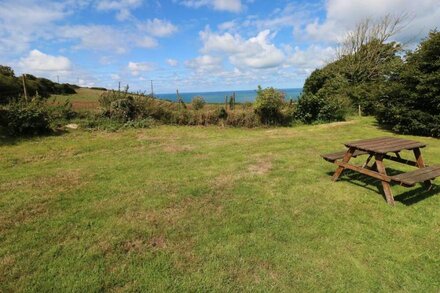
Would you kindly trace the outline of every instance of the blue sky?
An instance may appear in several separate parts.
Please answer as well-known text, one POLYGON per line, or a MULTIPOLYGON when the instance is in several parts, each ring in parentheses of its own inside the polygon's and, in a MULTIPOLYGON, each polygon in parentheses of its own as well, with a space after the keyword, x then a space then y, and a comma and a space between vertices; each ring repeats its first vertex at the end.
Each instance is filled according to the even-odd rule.
POLYGON ((410 20, 405 28, 395 38, 411 47, 432 29, 439 25, 440 7, 438 0, 337 0, 319 1, 249 0, 67 0, 52 1, 46 0, 0 0, 0 64, 9 65, 19 74, 25 72, 47 77, 55 81, 75 83, 85 86, 101 86, 115 89, 119 81, 123 84, 129 84, 131 90, 149 90, 150 79, 154 80, 156 92, 193 91, 205 91, 255 89, 258 85, 282 88, 301 87, 310 72, 332 60, 338 43, 355 24, 366 17, 377 18, 389 13, 397 14, 406 13, 410 20))

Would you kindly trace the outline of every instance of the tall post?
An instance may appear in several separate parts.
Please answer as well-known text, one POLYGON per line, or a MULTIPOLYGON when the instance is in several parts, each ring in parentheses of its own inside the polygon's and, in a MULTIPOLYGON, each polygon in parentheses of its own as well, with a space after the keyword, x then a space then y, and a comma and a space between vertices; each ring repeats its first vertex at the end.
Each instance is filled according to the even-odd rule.
POLYGON ((59 85, 59 75, 57 75, 57 82, 59 85))
POLYGON ((121 83, 119 80, 118 87, 118 92, 120 92, 121 87, 121 83))
POLYGON ((361 107, 360 103, 358 106, 358 112, 359 116, 362 116, 361 107))
POLYGON ((154 97, 154 93, 153 84, 153 80, 151 80, 151 93, 152 97, 154 97))
POLYGON ((24 91, 25 101, 28 102, 28 98, 26 86, 25 79, 25 74, 23 74, 22 77, 23 89, 24 91))
POLYGON ((225 110, 227 110, 228 98, 228 96, 225 96, 225 110))

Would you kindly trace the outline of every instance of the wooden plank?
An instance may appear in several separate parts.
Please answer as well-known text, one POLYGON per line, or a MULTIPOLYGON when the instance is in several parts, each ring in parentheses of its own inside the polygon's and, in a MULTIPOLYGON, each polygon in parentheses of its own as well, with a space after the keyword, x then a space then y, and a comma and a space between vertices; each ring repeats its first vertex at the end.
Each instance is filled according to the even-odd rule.
MULTIPOLYGON (((352 156, 355 151, 355 148, 349 148, 344 156, 343 160, 341 161, 344 163, 348 163, 352 156)), ((333 182, 334 181, 337 181, 344 169, 344 168, 345 167, 339 166, 332 177, 333 182)))
POLYGON ((422 147, 426 146, 425 144, 415 141, 410 140, 391 137, 386 137, 384 138, 379 138, 375 140, 371 139, 372 140, 367 140, 355 142, 346 143, 346 146, 353 147, 366 151, 374 152, 383 154, 388 152, 392 152, 399 151, 405 149, 412 149, 418 147, 422 147))
POLYGON ((401 184, 401 185, 408 186, 413 186, 418 183, 424 182, 440 177, 440 166, 436 165, 438 166, 433 166, 421 168, 417 170, 408 172, 406 173, 399 174, 391 177, 392 180, 401 184))
POLYGON ((345 143, 346 146, 351 147, 351 146, 356 147, 360 147, 367 146, 373 144, 379 143, 384 141, 388 141, 393 138, 387 137, 380 137, 382 138, 372 139, 362 140, 349 142, 345 143))
MULTIPOLYGON (((391 188, 389 182, 383 181, 381 181, 384 193, 388 204, 393 205, 394 205, 394 199, 391 188)), ((376 155, 375 158, 376 162, 376 166, 379 173, 389 178, 387 175, 386 170, 383 164, 383 155, 376 155)))
POLYGON ((396 157, 388 155, 384 155, 383 158, 386 159, 401 163, 408 165, 417 167, 417 162, 411 160, 407 160, 400 157, 396 157))
POLYGON ((411 143, 408 142, 408 143, 397 145, 388 146, 382 147, 377 149, 377 152, 382 153, 394 152, 398 151, 407 150, 411 150, 413 149, 425 147, 426 145, 422 143, 417 142, 411 143))
POLYGON ((415 145, 419 146, 424 144, 415 141, 405 140, 399 140, 401 139, 387 142, 380 143, 375 145, 370 145, 369 148, 370 149, 377 151, 382 150, 396 149, 398 152, 400 147, 403 149, 408 146, 410 147, 414 145, 415 145))
MULTIPOLYGON (((338 152, 326 154, 321 155, 321 157, 322 157, 326 160, 333 163, 335 161, 344 157, 347 151, 341 151, 339 152, 338 152)), ((356 156, 367 154, 367 152, 359 150, 356 150, 353 154, 352 156, 354 157, 358 157, 356 156)))
POLYGON ((440 169, 440 166, 438 165, 434 165, 436 166, 433 166, 421 168, 411 171, 405 173, 397 174, 399 175, 394 175, 393 178, 404 180, 418 175, 422 175, 426 173, 434 172, 440 169))
POLYGON ((379 173, 371 170, 369 169, 364 168, 360 166, 353 165, 346 163, 340 162, 336 162, 335 164, 344 168, 359 172, 359 173, 387 182, 391 182, 391 177, 379 173))
MULTIPOLYGON (((423 157, 419 148, 417 148, 413 150, 414 155, 416 159, 418 167, 420 168, 424 168, 425 166, 425 165, 423 157)), ((431 188, 431 182, 430 180, 426 180, 425 179, 424 184, 427 188, 431 188)))

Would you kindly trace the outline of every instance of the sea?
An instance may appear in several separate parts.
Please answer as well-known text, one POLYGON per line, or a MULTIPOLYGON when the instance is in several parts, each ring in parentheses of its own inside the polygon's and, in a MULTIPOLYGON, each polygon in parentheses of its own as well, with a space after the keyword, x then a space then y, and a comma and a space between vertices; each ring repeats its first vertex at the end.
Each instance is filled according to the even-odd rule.
MULTIPOLYGON (((206 92, 179 92, 180 97, 182 98, 185 103, 191 102, 192 98, 196 96, 202 96, 207 103, 225 103, 225 96, 229 97, 235 92, 236 102, 238 103, 251 102, 255 101, 256 95, 256 90, 237 90, 239 91, 228 91, 206 92)), ((286 89, 277 89, 284 93, 286 100, 291 100, 289 99, 297 100, 300 95, 302 91, 302 88, 290 88, 286 89)), ((164 94, 155 94, 155 96, 165 100, 173 101, 177 101, 177 97, 176 93, 168 93, 164 94)))

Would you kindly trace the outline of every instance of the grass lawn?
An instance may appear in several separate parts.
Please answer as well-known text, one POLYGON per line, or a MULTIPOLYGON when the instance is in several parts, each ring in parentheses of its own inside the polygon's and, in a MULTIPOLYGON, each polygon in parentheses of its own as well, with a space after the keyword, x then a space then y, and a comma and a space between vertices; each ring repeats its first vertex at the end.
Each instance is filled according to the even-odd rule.
MULTIPOLYGON (((388 206, 379 191, 377 183, 359 175, 345 173, 340 182, 334 183, 329 178, 336 167, 320 158, 319 153, 342 150, 341 142, 393 134, 377 128, 372 118, 356 119, 346 123, 288 128, 260 129, 242 129, 210 127, 181 127, 165 126, 142 130, 125 130, 117 133, 74 131, 59 136, 13 141, 1 141, 0 146, 0 291, 99 291, 103 290, 142 291, 291 291, 404 291, 439 292, 440 285, 440 187, 436 186, 433 192, 425 192, 419 187, 411 189, 392 186, 397 201, 395 207, 388 206)), ((422 152, 428 164, 440 163, 440 140, 422 137, 400 136, 425 142, 429 145, 422 152)), ((388 162, 390 169, 407 170, 400 165, 388 162)))

